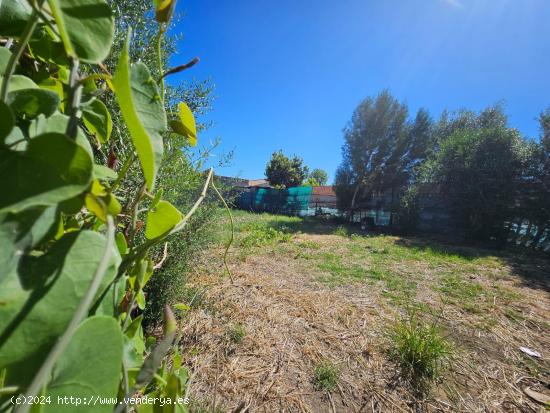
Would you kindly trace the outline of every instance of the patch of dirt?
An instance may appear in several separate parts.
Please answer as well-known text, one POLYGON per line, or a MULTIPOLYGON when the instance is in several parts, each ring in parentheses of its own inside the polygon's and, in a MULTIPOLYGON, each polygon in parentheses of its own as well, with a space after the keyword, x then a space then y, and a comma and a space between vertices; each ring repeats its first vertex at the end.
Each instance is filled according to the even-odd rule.
MULTIPOLYGON (((184 326, 182 347, 192 374, 190 391, 194 398, 205 402, 211 411, 236 412, 442 412, 542 412, 544 408, 527 397, 521 389, 525 386, 550 386, 550 370, 531 374, 529 369, 549 369, 550 339, 543 327, 550 312, 550 302, 544 293, 522 287, 520 292, 528 298, 519 309, 523 315, 520 321, 510 321, 497 305, 494 310, 496 323, 485 330, 478 328, 479 317, 471 317, 454 306, 445 307, 439 318, 457 350, 449 368, 427 397, 421 398, 411 389, 411 384, 400 378, 399 369, 387 356, 388 341, 385 334, 402 309, 391 306, 371 284, 353 284, 330 288, 318 282, 316 272, 290 255, 273 252, 250 256, 243 261, 232 260, 233 283, 216 269, 209 274, 199 273, 193 279, 194 285, 208 286, 207 297, 210 306, 193 311, 184 326), (331 392, 317 391, 313 383, 313 374, 316 364, 328 360, 338 367, 339 374, 338 387, 331 392), (528 357, 518 352, 520 344, 544 350, 543 360, 533 364, 528 357), (243 325, 246 333, 240 344, 231 340, 229 329, 235 324, 243 325)), ((341 248, 342 238, 330 235, 302 235, 295 237, 293 242, 314 241, 336 252, 341 248)), ((435 296, 419 285, 417 299, 434 305, 435 296)), ((484 280, 496 278, 490 273, 476 275, 484 280)), ((507 275, 502 281, 507 287, 511 284, 507 275)))

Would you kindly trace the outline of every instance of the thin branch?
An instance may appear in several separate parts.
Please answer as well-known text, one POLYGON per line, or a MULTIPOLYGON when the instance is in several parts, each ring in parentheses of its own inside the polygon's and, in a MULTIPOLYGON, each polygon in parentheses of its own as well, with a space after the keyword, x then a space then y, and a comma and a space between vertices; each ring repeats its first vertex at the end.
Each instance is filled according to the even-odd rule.
POLYGON ((223 204, 228 214, 230 219, 231 229, 231 236, 225 250, 223 260, 225 268, 233 284, 234 281, 233 277, 228 265, 227 260, 228 253, 231 246, 234 240, 234 223, 230 208, 229 207, 224 198, 220 192, 215 185, 213 180, 211 185, 214 190, 223 204))
POLYGON ((162 259, 156 264, 154 265, 153 269, 155 270, 160 269, 167 258, 168 242, 165 242, 164 246, 163 255, 162 259))
POLYGON ((203 201, 206 195, 207 190, 209 185, 212 180, 213 174, 213 168, 210 168, 205 184, 201 193, 199 197, 193 206, 186 215, 168 234, 172 234, 182 230, 185 226, 190 218, 203 201))
POLYGON ((213 176, 213 168, 210 168, 205 184, 199 197, 184 218, 171 230, 153 239, 148 240, 141 245, 135 248, 135 250, 126 256, 119 267, 117 278, 121 276, 127 268, 129 264, 144 254, 148 249, 162 241, 168 236, 182 230, 186 225, 188 221, 203 201, 206 195, 206 192, 213 176))
MULTIPOLYGON (((158 68, 158 72, 160 75, 163 71, 162 48, 162 40, 165 32, 165 28, 161 23, 159 26, 159 30, 156 41, 157 62, 158 68)), ((160 96, 164 105, 164 83, 162 75, 159 80, 160 88, 160 96)))
MULTIPOLYGON (((81 322, 87 315, 90 307, 103 279, 109 265, 113 251, 115 227, 111 216, 107 216, 107 238, 104 251, 100 262, 93 277, 87 292, 81 300, 69 324, 64 332, 50 352, 38 371, 25 394, 25 398, 29 399, 37 395, 41 390, 51 373, 53 367, 66 348, 75 332, 81 322)), ((15 407, 14 413, 28 413, 32 405, 25 403, 15 407)))
POLYGON ((177 66, 168 70, 162 74, 159 80, 159 81, 165 77, 169 75, 181 72, 192 67, 200 61, 200 60, 197 56, 190 61, 188 63, 177 66))
POLYGON ((66 130, 66 133, 70 138, 75 139, 77 134, 78 121, 81 115, 80 112, 80 104, 82 93, 82 85, 80 81, 78 72, 79 66, 79 60, 75 58, 71 58, 71 65, 69 83, 70 91, 69 104, 70 102, 69 111, 69 119, 66 130))

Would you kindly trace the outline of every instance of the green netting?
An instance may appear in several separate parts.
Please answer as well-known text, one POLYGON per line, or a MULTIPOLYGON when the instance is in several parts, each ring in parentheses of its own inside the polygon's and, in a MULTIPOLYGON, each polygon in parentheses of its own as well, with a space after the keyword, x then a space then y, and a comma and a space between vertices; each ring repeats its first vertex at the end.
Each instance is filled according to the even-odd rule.
POLYGON ((260 212, 266 212, 297 215, 304 215, 308 213, 312 190, 312 186, 305 186, 301 187, 296 187, 285 189, 261 188, 242 193, 237 203, 240 208, 260 212))

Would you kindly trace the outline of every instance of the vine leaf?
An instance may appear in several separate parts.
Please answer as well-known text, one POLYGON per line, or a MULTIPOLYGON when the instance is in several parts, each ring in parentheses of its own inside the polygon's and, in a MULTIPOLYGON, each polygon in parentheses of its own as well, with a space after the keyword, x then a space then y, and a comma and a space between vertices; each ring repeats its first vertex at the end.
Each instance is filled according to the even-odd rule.
POLYGON ((18 36, 22 33, 31 14, 32 10, 30 6, 26 1, 16 0, 2 0, 0 3, 0 35, 13 37, 18 36))
POLYGON ((107 108, 103 102, 97 99, 95 99, 89 104, 82 107, 82 111, 84 124, 89 131, 97 137, 102 144, 108 141, 110 138, 112 130, 112 121, 111 116, 107 108))
POLYGON ((0 124, 0 142, 3 142, 5 138, 9 135, 15 125, 15 119, 13 114, 10 108, 2 101, 0 101, 0 118, 2 121, 0 124))
POLYGON ((39 207, 29 209, 17 214, 7 214, 0 216, 0 245, 3 245, 0 249, 0 280, 14 269, 26 249, 31 248, 37 245, 54 234, 59 220, 59 215, 56 207, 39 207))
POLYGON ((196 123, 193 115, 189 107, 183 102, 178 103, 178 110, 179 120, 171 120, 170 124, 172 131, 187 138, 191 146, 195 146, 197 144, 197 140, 196 123))
MULTIPOLYGON (((36 119, 32 120, 29 126, 29 137, 32 138, 39 135, 52 132, 63 134, 65 133, 69 121, 69 117, 59 112, 55 112, 53 115, 47 118, 43 115, 39 115, 36 119)), ((78 144, 93 158, 93 151, 88 139, 80 127, 78 127, 75 142, 78 144)))
POLYGON ((93 165, 90 155, 78 144, 64 135, 57 133, 46 133, 30 140, 26 152, 14 151, 0 147, 0 185, 3 189, 3 194, 0 198, 0 212, 17 212, 32 206, 52 206, 62 201, 67 200, 85 191, 91 181, 93 165), (12 178, 13 171, 17 171, 17 179, 12 178))
MULTIPOLYGON (((54 343, 67 327, 77 307, 87 290, 102 257, 107 240, 102 234, 91 231, 69 232, 53 245, 47 253, 39 257, 25 257, 14 271, 0 281, 0 348, 0 370, 7 367, 7 382, 11 385, 25 385, 33 376, 37 366, 45 359, 54 343)), ((115 276, 120 259, 117 250, 113 248, 111 263, 103 280, 101 292, 115 276)))
MULTIPOLYGON (((36 88, 13 90, 8 93, 7 103, 16 115, 23 116, 32 119, 43 113, 46 117, 50 116, 56 111, 60 101, 59 95, 53 91, 36 88)), ((10 82, 10 90, 11 88, 12 82, 10 82)))
MULTIPOLYGON (((53 376, 45 391, 45 397, 50 396, 52 400, 77 395, 88 400, 93 400, 97 397, 106 398, 115 398, 118 390, 118 378, 122 363, 123 347, 123 335, 115 318, 106 316, 93 316, 82 322, 71 339, 67 347, 53 369, 53 376)), ((69 404, 62 404, 54 403, 50 405, 44 405, 44 413, 72 413, 76 409, 69 404)), ((99 403, 95 405, 86 405, 84 410, 88 413, 106 413, 112 411, 112 405, 99 403)))
POLYGON ((68 55, 89 63, 101 63, 109 54, 114 34, 114 19, 109 5, 103 0, 47 0, 54 16, 58 30, 68 55))
MULTIPOLYGON (((10 58, 11 56, 11 52, 6 48, 1 46, 0 51, 0 76, 3 76, 4 74, 10 58)), ((0 5, 0 14, 1 16, 2 6, 4 5, 0 5)), ((2 20, 0 17, 0 22, 1 24, 2 20)))
POLYGON ((93 167, 93 174, 95 179, 110 181, 115 180, 117 179, 118 175, 114 170, 106 166, 98 164, 94 164, 93 167))
POLYGON ((157 203, 156 207, 149 210, 147 216, 147 222, 145 234, 146 238, 151 239, 158 237, 166 233, 177 225, 182 220, 182 215, 172 204, 167 201, 162 200, 157 203))
POLYGON ((166 130, 166 116, 162 102, 159 96, 157 87, 146 66, 140 62, 131 65, 128 52, 130 37, 129 33, 118 63, 113 81, 116 97, 138 155, 149 191, 154 189, 156 175, 162 159, 163 151, 162 133, 166 130))

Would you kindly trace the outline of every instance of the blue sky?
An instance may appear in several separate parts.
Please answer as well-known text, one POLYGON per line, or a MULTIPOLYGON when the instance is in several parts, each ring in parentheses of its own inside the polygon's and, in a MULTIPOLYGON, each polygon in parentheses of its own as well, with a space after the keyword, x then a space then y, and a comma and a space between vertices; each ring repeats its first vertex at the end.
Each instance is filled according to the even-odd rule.
POLYGON ((300 155, 310 168, 324 168, 332 179, 341 157, 342 131, 357 104, 364 98, 387 88, 399 99, 407 103, 412 113, 425 106, 435 118, 446 108, 453 110, 463 107, 477 110, 500 101, 504 103, 511 124, 530 137, 538 137, 538 126, 535 119, 539 112, 550 104, 550 0, 314 0, 179 0, 177 11, 186 15, 176 29, 185 35, 172 64, 181 64, 198 55, 202 61, 190 70, 172 77, 170 81, 211 78, 216 87, 214 109, 204 120, 211 120, 215 125, 199 137, 204 145, 218 137, 223 141, 216 153, 235 151, 231 166, 218 170, 219 174, 256 178, 263 177, 265 165, 273 151, 281 149, 286 153, 300 155))

